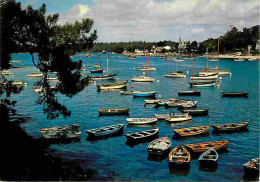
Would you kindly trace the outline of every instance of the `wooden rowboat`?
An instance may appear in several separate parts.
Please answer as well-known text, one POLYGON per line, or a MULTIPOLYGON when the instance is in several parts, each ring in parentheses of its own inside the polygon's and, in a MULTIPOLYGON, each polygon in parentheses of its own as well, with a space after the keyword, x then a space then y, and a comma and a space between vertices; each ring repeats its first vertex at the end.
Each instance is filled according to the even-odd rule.
POLYGON ((148 145, 147 149, 149 154, 156 155, 161 155, 168 151, 169 151, 170 148, 172 144, 171 140, 166 136, 166 137, 159 138, 154 140, 148 145))
POLYGON ((208 110, 210 109, 181 109, 181 112, 186 113, 187 113, 192 116, 201 116, 208 115, 208 110))
POLYGON ((222 97, 248 97, 249 92, 225 92, 221 91, 222 95, 222 97))
POLYGON ((115 79, 116 75, 117 74, 106 74, 108 75, 104 75, 90 76, 91 81, 92 80, 104 80, 111 79, 115 79))
POLYGON ((157 120, 156 116, 155 118, 128 118, 126 119, 129 124, 137 125, 144 124, 151 124, 156 122, 157 120))
POLYGON ((210 126, 200 126, 196 127, 182 128, 173 130, 173 131, 177 136, 184 137, 192 136, 208 133, 210 128, 210 126))
POLYGON ((172 112, 168 115, 170 116, 166 118, 166 121, 171 122, 179 122, 188 121, 192 119, 192 116, 191 116, 187 114, 176 114, 172 112))
POLYGON ((228 140, 222 140, 224 141, 219 141, 209 142, 201 143, 189 144, 185 144, 185 147, 192 151, 192 152, 197 153, 201 153, 206 151, 213 147, 216 151, 222 149, 227 148, 227 146, 229 142, 228 140))
POLYGON ((215 131, 219 132, 232 131, 241 131, 247 129, 247 127, 249 123, 250 122, 242 122, 238 123, 232 123, 220 124, 212 125, 215 131))
POLYGON ((168 157, 169 159, 170 164, 177 165, 189 165, 190 163, 191 156, 189 152, 186 148, 179 144, 177 147, 176 147, 170 152, 168 157))
POLYGON ((124 125, 122 124, 117 124, 119 125, 114 125, 102 127, 88 130, 86 130, 86 134, 87 133, 89 137, 100 137, 107 136, 123 132, 124 125))
POLYGON ((146 92, 140 91, 134 91, 133 93, 133 97, 155 97, 157 92, 158 91, 150 91, 146 92))
POLYGON ((259 175, 259 158, 254 158, 256 159, 251 159, 251 160, 244 164, 243 163, 243 168, 246 175, 259 175))
POLYGON ((128 115, 129 113, 129 108, 122 108, 118 109, 98 109, 99 114, 100 116, 105 115, 128 115))
POLYGON ((146 130, 142 131, 134 132, 136 133, 127 134, 125 135, 128 141, 137 141, 149 139, 157 135, 158 135, 159 131, 159 128, 155 128, 155 129, 146 130))
POLYGON ((210 166, 215 165, 217 164, 218 156, 218 154, 216 150, 213 149, 215 148, 210 148, 210 149, 206 151, 202 154, 201 155, 199 158, 200 165, 206 166, 204 165, 206 165, 210 166))

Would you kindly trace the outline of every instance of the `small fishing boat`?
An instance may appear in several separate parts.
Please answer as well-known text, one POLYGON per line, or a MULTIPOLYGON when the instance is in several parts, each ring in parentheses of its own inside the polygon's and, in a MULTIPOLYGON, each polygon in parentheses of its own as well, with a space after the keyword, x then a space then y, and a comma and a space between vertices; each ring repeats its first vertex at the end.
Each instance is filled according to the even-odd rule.
POLYGON ((205 108, 201 109, 181 109, 181 112, 186 113, 187 113, 192 116, 201 116, 208 115, 208 110, 210 110, 205 108))
POLYGON ((159 128, 156 128, 148 130, 140 131, 133 133, 127 134, 125 135, 128 141, 139 141, 149 139, 157 135, 158 135, 159 131, 159 128))
POLYGON ((13 75, 13 73, 11 71, 5 70, 1 72, 1 75, 13 75))
POLYGON ((107 75, 104 75, 90 76, 91 81, 92 80, 104 80, 111 79, 115 79, 116 74, 105 74, 107 75))
POLYGON ((200 126, 196 127, 192 127, 186 128, 174 129, 173 131, 177 136, 182 137, 186 137, 198 135, 208 133, 210 128, 210 126, 200 126))
POLYGON ((158 91, 150 91, 146 92, 142 91, 134 91, 133 93, 133 97, 155 97, 155 96, 157 92, 158 91))
POLYGON ((182 165, 186 166, 190 164, 191 156, 188 150, 180 144, 177 146, 170 152, 168 157, 169 159, 170 164, 176 165, 178 166, 182 165))
POLYGON ((155 78, 150 77, 142 75, 140 76, 136 76, 131 79, 132 82, 154 82, 155 80, 155 78))
POLYGON ((118 91, 122 94, 120 95, 133 95, 133 91, 118 91))
POLYGON ((218 154, 216 150, 215 151, 213 147, 211 148, 200 155, 199 159, 200 165, 205 166, 206 166, 206 165, 210 167, 211 166, 213 166, 217 164, 218 156, 218 154))
POLYGON ((136 69, 143 71, 156 71, 156 68, 155 67, 147 66, 142 66, 144 67, 139 67, 136 69))
POLYGON ((23 82, 21 81, 14 81, 10 83, 13 85, 19 86, 23 84, 23 82))
POLYGON ((197 105, 197 101, 193 101, 189 102, 186 102, 178 104, 178 109, 183 109, 196 107, 197 105))
POLYGON ((221 91, 223 97, 248 97, 249 92, 225 92, 221 91))
POLYGON ((52 81, 58 81, 58 78, 56 77, 47 77, 47 80, 52 81))
POLYGON ((81 131, 58 131, 54 132, 51 132, 43 134, 42 133, 43 138, 48 139, 73 139, 80 138, 81 134, 81 131))
POLYGON ((77 131, 79 129, 80 125, 78 124, 69 124, 71 125, 58 126, 47 128, 41 128, 40 131, 42 133, 46 133, 54 131, 62 131, 66 130, 77 131))
POLYGON ((124 125, 122 124, 116 124, 118 125, 114 125, 102 127, 88 130, 86 130, 86 134, 87 133, 89 137, 100 137, 107 136, 120 133, 123 132, 124 125))
POLYGON ((229 142, 228 140, 224 140, 222 141, 207 142, 201 143, 189 144, 185 144, 185 147, 191 150, 192 152, 197 153, 201 153, 206 151, 213 147, 216 151, 222 149, 227 148, 229 142))
POLYGON ((259 175, 259 158, 255 158, 253 159, 252 159, 246 163, 244 165, 243 163, 243 168, 246 175, 259 175))
POLYGON ((127 58, 130 60, 135 60, 137 57, 133 55, 127 58))
POLYGON ((130 124, 137 125, 139 125, 142 124, 140 125, 145 124, 152 124, 156 122, 157 122, 157 118, 127 118, 126 121, 130 124))
POLYGON ((118 89, 122 89, 127 87, 127 82, 129 81, 125 80, 127 81, 122 81, 114 83, 108 83, 97 85, 97 90, 103 90, 118 89))
POLYGON ((166 137, 159 138, 154 140, 148 145, 147 149, 149 154, 154 155, 162 155, 168 151, 169 151, 172 144, 171 140, 166 136, 166 137))
POLYGON ((232 123, 220 124, 212 125, 215 131, 220 132, 226 132, 231 131, 229 132, 236 131, 242 131, 246 129, 247 129, 247 127, 249 123, 250 122, 242 122, 238 123, 232 123))
POLYGON ((215 59, 210 59, 207 61, 213 62, 217 62, 219 60, 215 59))
POLYGON ((178 95, 181 96, 200 96, 201 95, 201 91, 197 91, 192 90, 188 91, 178 91, 178 95))
POLYGON ((34 72, 26 75, 29 77, 42 77, 43 75, 43 73, 34 72))
POLYGON ((186 75, 185 75, 181 73, 175 72, 173 72, 170 74, 163 75, 167 78, 186 78, 186 75))
POLYGON ((164 99, 154 99, 152 100, 145 100, 145 104, 156 104, 158 102, 162 101, 164 99))
POLYGON ((207 71, 206 73, 202 72, 205 74, 193 75, 190 76, 191 80, 213 80, 218 78, 218 73, 210 73, 210 75, 207 71))
POLYGON ((122 108, 118 109, 98 109, 99 114, 100 116, 105 115, 128 115, 129 113, 129 108, 122 108))
POLYGON ((241 58, 237 58, 233 60, 237 62, 245 61, 245 59, 241 58))
POLYGON ((34 88, 33 88, 35 93, 41 92, 43 90, 42 86, 34 86, 34 88))
POLYGON ((157 119, 158 120, 164 120, 169 117, 169 114, 154 114, 154 115, 157 119))
POLYGON ((192 119, 192 116, 191 116, 187 114, 177 114, 173 112, 170 112, 169 115, 170 116, 166 118, 166 121, 171 122, 179 122, 188 121, 192 119))
POLYGON ((81 135, 81 131, 78 131, 78 130, 80 126, 79 124, 72 124, 68 125, 62 126, 57 126, 49 128, 44 128, 40 129, 41 135, 42 133, 43 138, 48 139, 70 139, 79 138, 81 135))
POLYGON ((216 82, 215 80, 211 81, 205 81, 201 82, 203 81, 195 82, 196 81, 189 82, 190 86, 193 87, 205 87, 214 86, 216 82))
POLYGON ((103 73, 103 69, 96 69, 94 70, 90 70, 91 73, 103 73))

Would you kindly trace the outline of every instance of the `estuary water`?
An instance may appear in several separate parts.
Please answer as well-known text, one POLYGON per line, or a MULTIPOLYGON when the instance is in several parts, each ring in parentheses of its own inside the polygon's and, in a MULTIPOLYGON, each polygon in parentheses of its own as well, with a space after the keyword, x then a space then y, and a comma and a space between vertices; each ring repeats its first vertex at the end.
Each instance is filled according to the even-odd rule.
MULTIPOLYGON (((203 117, 194 117, 190 122, 172 126, 164 121, 158 121, 156 125, 160 128, 159 137, 168 136, 172 141, 172 149, 179 144, 185 144, 229 139, 228 150, 219 154, 218 167, 212 171, 199 168, 199 162, 197 158, 192 159, 189 170, 177 171, 169 168, 168 158, 156 159, 148 157, 147 147, 149 142, 132 146, 126 145, 126 139, 124 134, 151 128, 152 127, 127 127, 126 117, 153 117, 153 114, 166 113, 173 111, 179 113, 180 111, 175 108, 168 109, 149 106, 144 106, 144 98, 135 98, 131 96, 123 96, 118 92, 97 92, 96 84, 114 81, 99 81, 90 84, 83 91, 71 98, 58 95, 61 103, 66 105, 72 112, 72 116, 66 119, 60 117, 55 120, 47 120, 42 110, 42 106, 36 103, 38 94, 33 92, 33 84, 40 78, 28 78, 27 74, 35 71, 29 55, 25 54, 12 55, 12 59, 23 60, 24 68, 10 69, 15 75, 7 77, 14 80, 22 80, 28 83, 20 94, 11 96, 10 98, 18 101, 16 108, 18 113, 29 114, 33 120, 21 125, 32 137, 41 138, 40 128, 76 123, 80 124, 82 133, 80 141, 66 144, 52 144, 51 147, 55 153, 66 159, 79 160, 84 169, 92 168, 96 173, 91 180, 142 180, 149 181, 154 180, 199 181, 242 181, 244 173, 242 165, 251 159, 259 156, 259 61, 235 62, 231 60, 222 59, 218 62, 220 69, 232 71, 232 76, 222 76, 222 80, 217 81, 220 87, 202 88, 196 89, 201 91, 201 96, 181 97, 198 101, 198 108, 209 108, 209 116, 203 117), (212 127, 208 136, 196 137, 179 140, 174 139, 172 130, 178 128, 235 122, 242 122, 249 121, 248 131, 229 134, 212 134, 212 127), (123 135, 89 142, 85 130, 119 123, 123 123, 125 126, 123 135), (97 110, 103 108, 126 108, 130 108, 130 116, 109 116, 99 117, 97 110), (221 91, 249 91, 249 98, 221 98, 221 91)), ((191 90, 188 83, 192 68, 192 61, 187 59, 183 62, 178 63, 163 60, 159 57, 150 57, 150 65, 156 67, 157 71, 150 71, 146 75, 156 78, 155 82, 150 84, 151 90, 157 91, 157 98, 170 98, 177 97, 177 92, 181 90, 191 90), (175 70, 189 71, 187 78, 165 78, 164 74, 175 70)), ((109 73, 117 73, 119 81, 128 80, 128 91, 132 85, 134 90, 148 90, 149 86, 145 83, 131 83, 131 78, 136 75, 141 75, 142 71, 135 69, 145 63, 145 57, 139 57, 135 60, 129 60, 125 57, 119 59, 119 55, 103 54, 97 59, 102 62, 102 67, 106 69, 106 56, 109 56, 109 73)), ((197 58, 194 62, 194 73, 206 67, 206 58, 197 58)), ((97 60, 95 56, 88 58, 88 69, 92 69, 97 60)), ((72 59, 81 59, 86 66, 86 56, 79 56, 72 59)), ((209 67, 215 67, 217 62, 209 62, 209 67)))

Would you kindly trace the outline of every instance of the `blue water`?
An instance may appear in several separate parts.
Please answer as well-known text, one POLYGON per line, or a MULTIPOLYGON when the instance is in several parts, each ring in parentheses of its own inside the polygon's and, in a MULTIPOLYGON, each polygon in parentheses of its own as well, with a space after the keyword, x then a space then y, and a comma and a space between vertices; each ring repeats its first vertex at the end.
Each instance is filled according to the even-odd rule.
MULTIPOLYGON (((121 123, 125 124, 124 134, 148 128, 132 127, 127 127, 126 116, 113 116, 99 117, 96 109, 105 108, 115 108, 130 107, 130 117, 153 117, 153 114, 160 113, 168 113, 171 111, 180 112, 175 108, 171 109, 147 107, 144 107, 144 98, 133 99, 132 96, 121 96, 119 92, 97 92, 95 83, 90 84, 81 92, 70 99, 59 95, 60 101, 67 106, 72 112, 71 117, 66 119, 60 117, 55 120, 47 120, 42 110, 42 106, 36 104, 37 94, 33 92, 33 85, 39 78, 29 78, 25 75, 36 70, 32 65, 30 56, 25 54, 17 54, 16 59, 23 60, 24 68, 12 69, 14 76, 8 77, 14 80, 22 80, 28 83, 20 95, 12 95, 11 99, 14 99, 18 101, 16 108, 21 113, 28 114, 32 117, 33 121, 23 124, 22 127, 32 136, 37 138, 41 137, 39 129, 45 127, 51 127, 57 125, 63 125, 71 123, 79 123, 81 126, 82 134, 80 142, 65 144, 54 144, 50 146, 56 153, 65 158, 80 160, 83 168, 90 168, 98 172, 91 179, 130 180, 183 180, 224 181, 235 181, 242 180, 244 173, 241 165, 251 159, 259 156, 259 61, 247 62, 236 62, 229 60, 221 59, 219 64, 221 69, 227 69, 232 72, 232 76, 223 76, 219 83, 221 87, 204 88, 200 88, 203 94, 199 97, 186 97, 186 98, 198 100, 198 108, 209 108, 209 116, 205 117, 194 117, 191 122, 186 123, 179 125, 171 126, 164 121, 157 122, 157 126, 160 128, 159 137, 167 136, 171 138, 173 143, 172 148, 180 143, 183 144, 230 139, 228 147, 228 152, 220 153, 217 169, 213 172, 204 171, 199 169, 199 163, 196 158, 191 160, 190 170, 182 174, 171 170, 168 165, 168 159, 166 158, 161 161, 148 160, 147 145, 150 143, 144 143, 131 147, 125 144, 126 140, 125 135, 94 141, 87 141, 86 129, 121 123), (231 122, 241 122, 249 120, 248 132, 228 134, 222 134, 216 135, 211 133, 212 127, 209 136, 190 138, 182 140, 176 140, 172 139, 173 135, 172 129, 184 127, 198 126, 231 122), (225 98, 221 97, 220 90, 227 91, 249 91, 249 98, 225 98)), ((158 57, 150 57, 150 65, 155 66, 158 70, 149 72, 148 75, 156 78, 156 82, 151 84, 151 90, 158 91, 157 97, 166 98, 172 98, 177 96, 177 91, 190 89, 187 79, 164 78, 164 74, 175 69, 192 72, 191 60, 186 60, 181 63, 176 63, 162 60, 158 57)), ((148 84, 138 83, 131 83, 130 80, 133 76, 142 74, 142 72, 132 68, 143 65, 145 61, 145 57, 140 57, 135 60, 120 59, 118 55, 110 55, 109 62, 109 73, 117 73, 119 80, 129 80, 128 90, 131 84, 135 90, 148 90, 148 84)), ((203 69, 206 65, 206 59, 200 58, 194 62, 194 72, 203 69)), ((96 62, 96 57, 88 58, 88 68, 91 70, 96 62)), ((104 68, 106 65, 106 59, 104 55, 99 58, 104 68)), ((217 63, 209 62, 210 67, 215 67, 217 63)), ((77 57, 83 60, 85 66, 86 57, 77 57)), ((13 54, 12 59, 16 58, 13 54)), ((108 81, 98 82, 103 83, 108 81)))

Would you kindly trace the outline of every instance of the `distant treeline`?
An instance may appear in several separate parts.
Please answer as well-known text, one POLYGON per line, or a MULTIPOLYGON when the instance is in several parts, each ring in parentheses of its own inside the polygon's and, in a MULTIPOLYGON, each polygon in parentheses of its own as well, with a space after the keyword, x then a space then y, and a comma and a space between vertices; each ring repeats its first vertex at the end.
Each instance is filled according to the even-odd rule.
MULTIPOLYGON (((239 51, 247 51, 248 44, 252 46, 252 52, 257 54, 256 44, 259 39, 259 25, 256 25, 250 28, 244 28, 241 32, 235 27, 232 28, 224 34, 225 35, 220 36, 220 53, 229 53, 239 51)), ((99 43, 94 43, 93 48, 89 51, 96 52, 101 52, 104 50, 108 52, 112 52, 121 53, 125 50, 128 52, 134 52, 135 49, 144 50, 147 46, 148 42, 148 50, 151 50, 152 46, 154 45, 158 47, 167 46, 171 46, 171 52, 178 52, 178 42, 176 42, 169 40, 168 41, 164 40, 165 41, 153 42, 136 41, 132 42, 113 42, 107 43, 103 42, 99 43)), ((186 53, 197 53, 202 54, 206 52, 208 47, 208 52, 217 52, 217 47, 218 38, 210 38, 202 42, 192 41, 194 42, 186 42, 186 53)), ((163 49, 162 52, 168 52, 163 49)))

